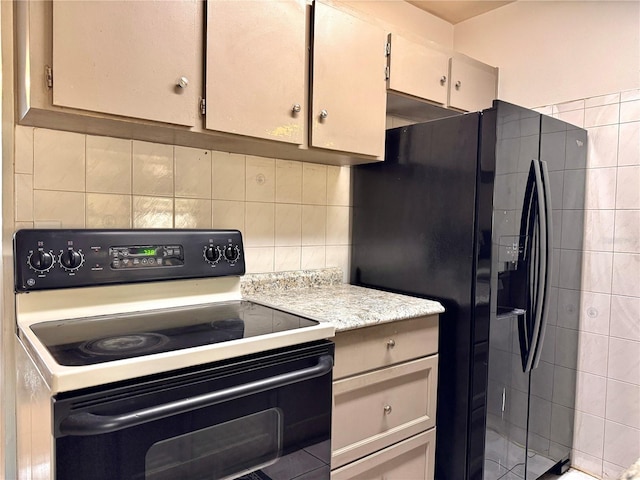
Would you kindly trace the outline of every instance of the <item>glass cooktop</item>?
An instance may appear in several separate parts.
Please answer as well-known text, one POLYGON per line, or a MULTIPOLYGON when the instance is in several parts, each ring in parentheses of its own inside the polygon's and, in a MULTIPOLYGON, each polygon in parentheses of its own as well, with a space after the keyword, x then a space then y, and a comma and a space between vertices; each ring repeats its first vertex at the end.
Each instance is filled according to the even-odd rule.
POLYGON ((81 366, 189 348, 318 325, 318 322, 246 301, 231 301, 217 303, 157 310, 38 323, 30 326, 34 333, 60 365, 71 366, 81 366))

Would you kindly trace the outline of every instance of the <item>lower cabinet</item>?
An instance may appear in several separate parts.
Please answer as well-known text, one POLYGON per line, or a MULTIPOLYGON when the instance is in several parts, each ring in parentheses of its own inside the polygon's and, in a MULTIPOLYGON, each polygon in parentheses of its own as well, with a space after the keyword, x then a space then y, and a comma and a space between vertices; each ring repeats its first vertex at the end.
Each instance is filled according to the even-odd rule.
POLYGON ((336 346, 333 392, 334 397, 332 441, 332 479, 392 479, 433 480, 438 360, 437 350, 438 316, 434 315, 338 333, 334 339, 336 346))
POLYGON ((333 470, 331 474, 331 480, 403 480, 434 479, 435 445, 435 428, 428 431, 421 433, 340 468, 333 470))

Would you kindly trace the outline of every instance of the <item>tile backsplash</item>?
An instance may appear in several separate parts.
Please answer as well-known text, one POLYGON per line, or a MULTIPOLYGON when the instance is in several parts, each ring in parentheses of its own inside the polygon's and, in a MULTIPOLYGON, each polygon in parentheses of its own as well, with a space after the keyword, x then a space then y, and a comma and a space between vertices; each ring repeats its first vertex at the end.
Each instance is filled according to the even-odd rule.
POLYGON ((574 298, 561 301, 559 315, 564 311, 573 313, 576 317, 575 325, 567 328, 579 329, 577 385, 573 463, 576 467, 600 478, 617 479, 620 473, 640 457, 640 89, 543 107, 537 110, 588 129, 589 147, 585 205, 584 248, 581 291, 574 298))
POLYGON ((15 228, 233 228, 243 232, 248 272, 266 272, 337 266, 348 272, 350 232, 350 168, 321 165, 138 141, 88 135, 45 129, 17 126, 15 134, 15 228))

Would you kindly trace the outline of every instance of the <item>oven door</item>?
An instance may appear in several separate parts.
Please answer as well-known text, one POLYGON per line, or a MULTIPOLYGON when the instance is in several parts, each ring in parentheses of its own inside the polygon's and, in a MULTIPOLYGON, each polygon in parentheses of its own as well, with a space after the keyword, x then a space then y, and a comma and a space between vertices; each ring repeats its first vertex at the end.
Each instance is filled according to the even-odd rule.
POLYGON ((206 480, 239 478, 248 480, 329 479, 330 463, 331 390, 333 357, 333 344, 325 341, 201 367, 196 370, 174 372, 117 385, 58 395, 54 400, 56 479, 128 480, 160 480, 171 479, 206 480))

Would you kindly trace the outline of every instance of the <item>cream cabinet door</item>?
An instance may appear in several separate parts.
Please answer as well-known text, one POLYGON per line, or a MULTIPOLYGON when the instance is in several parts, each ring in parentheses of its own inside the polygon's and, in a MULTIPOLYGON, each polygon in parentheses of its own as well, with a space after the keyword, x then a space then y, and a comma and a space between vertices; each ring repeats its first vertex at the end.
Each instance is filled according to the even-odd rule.
POLYGON ((306 44, 306 2, 302 0, 209 0, 207 4, 206 105, 206 128, 214 130, 297 144, 304 143, 304 127, 306 115, 305 74, 307 67, 306 44))
POLYGON ((383 29, 335 8, 315 1, 312 74, 312 104, 310 124, 311 132, 311 146, 380 157, 384 155, 386 100, 386 82, 385 78, 386 58, 385 53, 386 33, 383 29))
POLYGON ((450 64, 450 87, 449 106, 458 109, 466 111, 475 111, 491 107, 493 101, 497 95, 497 91, 498 73, 496 68, 481 64, 474 60, 457 57, 452 57, 450 64))
POLYGON ((201 43, 196 22, 203 22, 196 0, 166 1, 53 1, 53 105, 188 126, 195 125, 198 103, 201 66, 201 43))
POLYGON ((448 83, 448 73, 449 55, 424 45, 416 43, 396 34, 389 34, 390 45, 388 89, 397 92, 409 95, 444 105, 447 103, 448 83))

